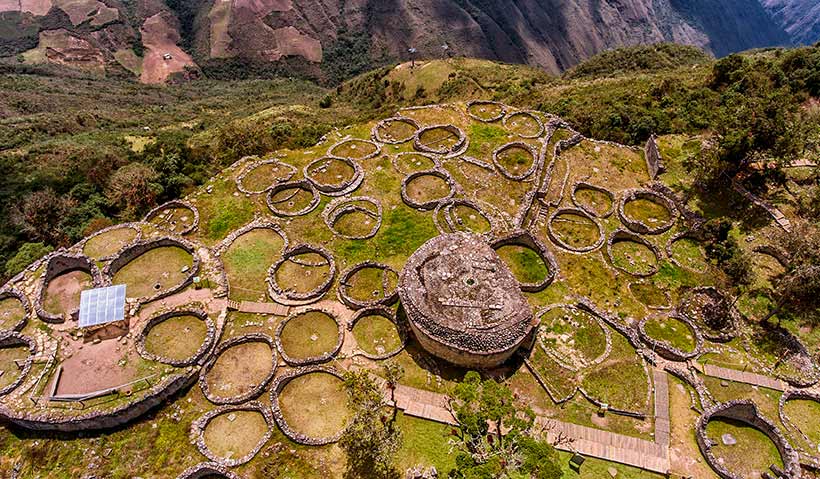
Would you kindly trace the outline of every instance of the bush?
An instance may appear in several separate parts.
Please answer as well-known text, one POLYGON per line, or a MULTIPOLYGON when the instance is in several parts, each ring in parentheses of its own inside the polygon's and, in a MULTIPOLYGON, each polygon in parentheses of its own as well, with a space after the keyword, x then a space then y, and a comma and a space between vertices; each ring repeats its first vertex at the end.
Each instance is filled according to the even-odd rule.
POLYGON ((24 270, 29 265, 40 258, 53 251, 53 247, 45 245, 43 242, 38 243, 24 243, 13 257, 6 262, 5 267, 5 273, 6 277, 11 277, 24 270))

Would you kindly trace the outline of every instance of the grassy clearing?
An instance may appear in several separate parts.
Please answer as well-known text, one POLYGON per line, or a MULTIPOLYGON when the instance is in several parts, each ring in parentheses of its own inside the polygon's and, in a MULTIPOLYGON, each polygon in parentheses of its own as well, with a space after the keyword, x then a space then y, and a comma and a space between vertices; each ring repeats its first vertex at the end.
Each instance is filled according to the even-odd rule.
POLYGON ((361 317, 357 322, 353 330, 353 334, 359 347, 366 352, 370 354, 379 355, 395 350, 401 346, 402 342, 396 326, 393 322, 383 316, 375 315, 361 317))
POLYGON ((91 258, 98 259, 110 256, 116 253, 122 248, 132 242, 137 237, 137 231, 131 228, 125 227, 114 229, 91 238, 83 247, 83 253, 91 258))
POLYGON ((208 185, 213 186, 213 193, 206 196, 200 196, 197 203, 200 213, 200 230, 204 232, 204 237, 210 241, 219 241, 233 231, 252 220, 254 213, 254 202, 249 200, 242 195, 233 196, 236 191, 236 185, 233 178, 219 178, 208 185))
POLYGON ((712 450, 716 457, 721 460, 728 469, 741 477, 758 477, 773 464, 781 468, 783 467, 782 459, 779 454, 774 443, 762 432, 741 422, 724 419, 714 419, 707 426, 707 435, 718 444, 712 450), (721 439, 724 434, 730 434, 738 443, 733 445, 725 445, 721 439))
POLYGON ((18 346, 6 347, 0 348, 0 371, 5 372, 0 377, 0 388, 5 387, 14 382, 19 376, 21 372, 15 361, 20 361, 20 365, 29 355, 28 347, 18 346))
MULTIPOLYGON (((784 407, 786 414, 793 424, 815 444, 820 444, 820 405, 817 401, 800 399, 794 399, 786 402, 784 407)), ((796 439, 798 435, 791 435, 796 439)))
POLYGON ((633 274, 648 274, 656 268, 658 263, 658 259, 650 248, 645 245, 638 242, 626 240, 614 241, 611 248, 613 265, 633 274))
POLYGON ((182 207, 166 208, 151 219, 150 223, 160 228, 169 232, 179 234, 192 226, 195 218, 192 209, 182 207))
POLYGON ((599 240, 600 232, 595 223, 590 219, 583 216, 571 213, 563 213, 556 216, 552 222, 553 231, 563 242, 575 248, 582 248, 591 246, 599 240))
POLYGON ((602 192, 594 189, 583 187, 579 187, 575 193, 576 198, 579 204, 590 210, 595 212, 597 216, 602 216, 612 208, 612 201, 609 196, 602 192))
POLYGON ((332 158, 328 158, 313 165, 308 172, 308 176, 319 183, 328 185, 339 186, 352 179, 355 172, 354 168, 349 164, 343 160, 332 158))
POLYGON ((313 193, 305 188, 297 185, 293 187, 284 189, 269 197, 277 210, 288 214, 295 213, 308 207, 314 199, 313 193))
POLYGON ((468 108, 468 112, 475 116, 480 118, 485 121, 495 118, 502 114, 504 112, 504 108, 500 105, 492 104, 478 104, 476 105, 472 105, 468 108))
POLYGON ((292 173, 291 169, 278 163, 265 163, 254 168, 243 177, 241 183, 243 188, 249 191, 263 191, 288 177, 292 173))
POLYGON ((205 340, 207 333, 206 323, 197 317, 190 315, 171 317, 152 327, 146 336, 145 343, 146 350, 154 354, 176 360, 184 360, 194 355, 205 340))
POLYGON ((360 237, 368 235, 372 230, 377 220, 372 216, 361 211, 354 210, 345 212, 338 216, 334 224, 334 230, 344 235, 354 237, 360 237))
POLYGON ((282 347, 289 356, 296 359, 304 359, 319 356, 332 350, 338 341, 338 326, 334 319, 322 311, 309 311, 292 318, 284 327, 281 334, 282 347))
POLYGON ((405 470, 420 464, 427 466, 432 465, 444 476, 455 467, 455 455, 451 453, 448 441, 451 426, 408 416, 400 413, 397 419, 398 424, 401 429, 404 441, 396 459, 399 470, 405 470))
POLYGON ((354 299, 360 301, 372 301, 385 297, 384 284, 385 275, 388 275, 388 286, 395 286, 397 282, 397 275, 381 268, 367 267, 359 270, 348 279, 348 283, 347 293, 354 299))
POLYGON ((209 422, 204 432, 205 442, 210 451, 223 458, 238 458, 250 453, 259 442, 267 431, 268 427, 262 414, 256 411, 235 411, 218 415, 209 422))
POLYGON ((539 133, 541 128, 537 120, 529 114, 523 113, 513 113, 507 116, 506 126, 513 134, 524 136, 533 136, 539 133))
POLYGON ((493 151, 500 146, 510 140, 509 132, 498 124, 472 123, 468 129, 468 133, 470 141, 466 155, 476 157, 480 159, 489 160, 493 151))
POLYGON ((165 246, 150 250, 131 261, 118 271, 112 280, 113 284, 125 284, 127 296, 133 298, 149 296, 179 284, 191 273, 187 270, 193 265, 193 259, 190 253, 176 246, 165 246))
POLYGON ((12 297, 0 301, 0 329, 4 330, 9 329, 26 316, 26 312, 21 302, 17 299, 12 297))
POLYGON ((586 312, 574 309, 555 308, 541 316, 542 326, 542 331, 539 338, 543 345, 560 354, 571 364, 586 365, 606 352, 606 334, 596 319, 586 312))
POLYGON ((238 237, 223 255, 222 258, 230 287, 231 297, 235 299, 257 301, 266 297, 266 288, 265 281, 269 267, 280 257, 284 244, 284 239, 274 231, 267 229, 254 229, 238 237))
POLYGON ((624 212, 625 216, 631 219, 643 222, 651 226, 658 225, 668 222, 671 218, 671 212, 663 205, 650 199, 638 198, 624 203, 624 212))
POLYGON ((435 164, 434 161, 427 157, 420 154, 412 153, 397 156, 397 157, 395 162, 400 172, 409 173, 428 170, 435 168, 435 164))
POLYGON ((255 341, 234 346, 226 350, 219 356, 206 376, 206 380, 212 393, 218 396, 225 397, 243 394, 255 387, 266 377, 273 366, 273 352, 267 343, 255 341))
POLYGON ((350 158, 355 160, 359 160, 373 154, 377 151, 376 146, 370 142, 356 139, 352 139, 339 144, 329 151, 329 155, 345 158, 350 158))
POLYGON ((635 282, 629 284, 629 289, 638 301, 647 306, 656 308, 669 306, 670 299, 667 292, 653 282, 635 282))
POLYGON ((306 254, 298 255, 291 260, 283 262, 279 268, 275 272, 278 285, 284 290, 299 293, 306 293, 316 288, 326 281, 327 277, 331 272, 329 266, 324 258, 315 253, 308 253, 306 254), (304 262, 307 264, 300 264, 294 261, 304 262))
POLYGON ((335 377, 325 373, 317 372, 296 378, 286 385, 279 397, 280 406, 283 414, 289 425, 295 430, 312 437, 323 437, 332 436, 344 428, 348 421, 347 396, 342 381, 335 377))
POLYGON ((477 234, 482 234, 490 232, 492 227, 491 223, 485 218, 475 208, 465 205, 456 205, 451 210, 451 220, 461 229, 477 234))
POLYGON ((648 412, 649 403, 647 393, 650 380, 635 350, 624 337, 613 331, 612 335, 612 352, 606 360, 585 376, 582 382, 583 387, 593 396, 607 403, 612 407, 627 410, 648 412))
POLYGON ((531 167, 534 162, 534 158, 530 151, 524 148, 518 146, 514 146, 504 150, 497 155, 497 161, 502 167, 514 175, 521 175, 531 167))
POLYGON ((654 317, 647 320, 644 327, 647 334, 651 337, 666 343, 682 351, 687 352, 693 351, 696 345, 694 335, 690 328, 683 322, 671 317, 654 317))
POLYGON ((418 203, 424 203, 444 198, 449 194, 450 190, 449 186, 445 180, 437 176, 431 175, 423 175, 415 178, 407 184, 407 194, 409 198, 418 203))
POLYGON ((416 128, 410 123, 406 121, 397 120, 388 122, 384 125, 380 126, 379 131, 382 138, 395 141, 403 139, 409 138, 415 134, 416 128))
POLYGON ((709 264, 702 246, 697 241, 687 238, 683 238, 672 243, 672 255, 676 261, 683 266, 696 271, 704 271, 708 270, 709 264))
POLYGON ((81 291, 92 287, 92 278, 90 274, 84 271, 76 270, 58 276, 49 281, 46 290, 43 303, 45 310, 51 313, 63 315, 75 310, 79 308, 81 291))
POLYGON ((528 283, 534 283, 539 282, 545 279, 549 272, 547 266, 538 254, 530 248, 518 245, 507 245, 496 250, 501 259, 506 263, 519 282, 528 283))
POLYGON ((427 147, 436 150, 449 150, 457 144, 459 137, 453 132, 444 128, 433 128, 422 132, 419 136, 419 141, 427 147))

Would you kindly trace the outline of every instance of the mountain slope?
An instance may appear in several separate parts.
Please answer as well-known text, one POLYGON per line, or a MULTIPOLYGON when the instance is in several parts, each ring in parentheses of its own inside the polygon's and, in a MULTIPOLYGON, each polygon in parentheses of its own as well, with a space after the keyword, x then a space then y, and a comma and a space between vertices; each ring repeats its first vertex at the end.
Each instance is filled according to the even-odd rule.
POLYGON ((456 55, 528 64, 558 73, 599 52, 619 46, 671 42, 698 46, 719 56, 755 47, 787 44, 791 41, 781 25, 774 22, 757 0, 241 0, 137 0, 133 3, 111 0, 0 0, 0 56, 23 55, 22 61, 62 63, 87 68, 130 72, 147 82, 160 82, 172 77, 195 75, 195 65, 223 76, 245 75, 250 67, 275 72, 295 70, 333 83, 383 62, 408 58, 408 49, 415 48, 421 57, 456 55))
POLYGON ((789 34, 795 43, 804 44, 811 44, 820 40, 820 3, 815 0, 761 0, 764 6, 770 14, 789 34))

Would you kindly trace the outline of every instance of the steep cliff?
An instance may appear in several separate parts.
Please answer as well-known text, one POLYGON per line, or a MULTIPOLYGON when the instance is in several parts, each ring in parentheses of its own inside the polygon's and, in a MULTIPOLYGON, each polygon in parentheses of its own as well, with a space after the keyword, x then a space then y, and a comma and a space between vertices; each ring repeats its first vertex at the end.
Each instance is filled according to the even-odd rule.
POLYGON ((812 44, 820 40, 820 3, 815 0, 761 0, 764 6, 777 23, 787 32, 795 43, 802 44, 812 44))

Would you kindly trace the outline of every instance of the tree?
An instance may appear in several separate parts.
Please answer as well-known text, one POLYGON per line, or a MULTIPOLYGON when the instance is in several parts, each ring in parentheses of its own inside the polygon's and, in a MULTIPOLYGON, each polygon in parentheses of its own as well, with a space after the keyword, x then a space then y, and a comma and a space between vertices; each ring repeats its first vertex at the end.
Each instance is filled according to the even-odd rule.
POLYGON ((12 213, 12 220, 25 233, 32 239, 52 245, 65 245, 69 239, 65 231, 65 221, 70 211, 77 205, 71 198, 59 195, 51 187, 28 194, 20 201, 12 213))
POLYGON ((705 250, 708 257, 716 262, 718 266, 732 281, 735 287, 740 288, 751 283, 752 279, 752 265, 748 255, 740 246, 735 238, 730 235, 732 223, 723 217, 707 221, 703 226, 703 235, 706 241, 705 250))
POLYGON ((18 273, 24 269, 30 264, 54 250, 53 248, 42 243, 24 243, 13 257, 6 262, 5 267, 5 273, 6 277, 10 277, 18 273))
MULTIPOLYGON (((366 372, 362 371, 345 373, 344 382, 349 397, 348 402, 353 415, 350 425, 340 439, 340 445, 347 455, 347 467, 344 478, 349 479, 396 479, 400 477, 393 461, 402 444, 402 434, 396 423, 397 410, 394 402, 392 415, 388 412, 390 408, 382 392, 366 372)), ((391 373, 394 380, 398 382, 397 369, 391 373)))
POLYGON ((457 465, 451 476, 464 479, 493 478, 516 478, 559 479, 562 475, 554 447, 543 439, 543 430, 538 430, 535 425, 535 413, 527 406, 520 403, 507 386, 492 379, 482 380, 478 372, 470 371, 455 389, 451 407, 458 425, 452 432, 454 438, 450 443, 459 450, 456 459, 457 465))
POLYGON ((790 253, 789 262, 785 272, 773 280, 773 291, 776 301, 766 320, 784 310, 794 314, 802 314, 810 316, 816 316, 820 307, 820 230, 806 221, 794 222, 792 233, 780 232, 775 238, 775 242, 780 249, 790 253))
POLYGON ((109 180, 106 191, 107 198, 122 211, 122 216, 128 218, 132 217, 137 213, 154 204, 157 197, 162 191, 157 172, 149 166, 142 163, 135 162, 122 167, 115 172, 109 180))

